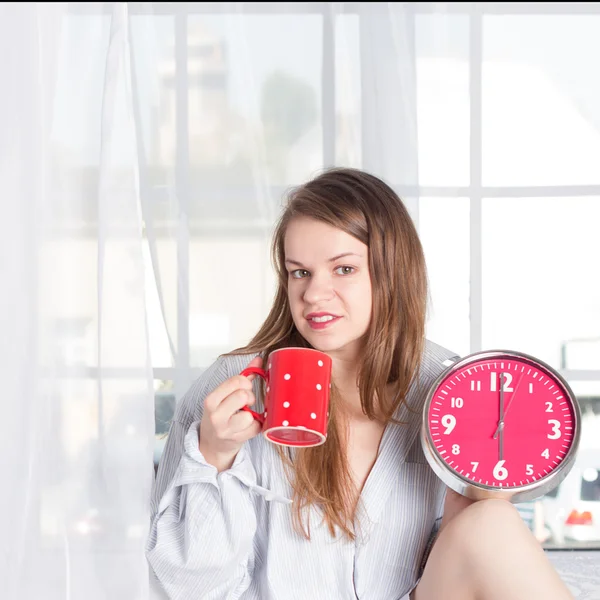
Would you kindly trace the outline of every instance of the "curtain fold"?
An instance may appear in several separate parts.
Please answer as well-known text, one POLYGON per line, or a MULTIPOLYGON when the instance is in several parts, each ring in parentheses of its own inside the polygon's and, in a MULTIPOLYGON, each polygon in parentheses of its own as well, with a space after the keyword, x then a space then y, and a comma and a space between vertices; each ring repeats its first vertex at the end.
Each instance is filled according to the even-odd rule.
POLYGON ((268 256, 270 237, 285 190, 332 164, 362 166, 394 184, 417 220, 419 182, 415 15, 409 3, 358 3, 350 12, 346 3, 302 4, 297 13, 287 4, 225 3, 213 12, 194 12, 192 4, 132 3, 32 3, 1 6, 2 81, 11 82, 0 102, 3 135, 0 139, 0 185, 16 202, 6 202, 1 274, 13 294, 1 296, 4 330, 0 358, 5 369, 9 433, 1 438, 10 496, 4 499, 1 577, 7 582, 8 600, 42 596, 46 600, 145 599, 149 592, 144 551, 148 493, 174 406, 197 373, 221 353, 248 342, 269 309, 275 282, 268 256))
POLYGON ((404 6, 360 4, 358 13, 348 16, 342 3, 330 3, 323 14, 314 11, 293 15, 282 2, 257 12, 244 3, 227 4, 214 14, 191 14, 185 5, 174 5, 172 14, 157 3, 32 3, 1 6, 0 39, 3 45, 2 80, 11 83, 1 100, 0 185, 16 202, 4 202, 5 235, 0 237, 3 280, 12 293, 1 296, 3 331, 0 359, 5 371, 9 433, 2 436, 4 468, 11 493, 3 499, 2 576, 9 600, 38 597, 48 600, 146 599, 150 593, 144 551, 153 461, 165 436, 155 436, 155 400, 171 393, 178 399, 192 380, 191 369, 206 367, 218 353, 245 343, 267 312, 275 284, 268 257, 271 229, 281 205, 283 191, 332 163, 362 165, 400 185, 417 186, 414 28, 411 12, 404 6), (155 381, 152 368, 174 368, 171 380, 155 381), (280 47, 285 57, 273 61, 271 43, 280 47), (313 50, 302 56, 306 42, 313 50))
POLYGON ((411 197, 416 201, 419 170, 417 150, 418 144, 417 121, 416 53, 415 15, 408 3, 359 3, 359 23, 362 73, 361 78, 362 106, 361 116, 363 125, 362 148, 363 166, 387 180, 399 184, 412 192, 411 197))
MULTIPOLYGON (((160 249, 158 245, 153 206, 151 165, 148 164, 148 141, 144 129, 142 103, 156 101, 141 94, 139 87, 140 77, 152 78, 145 61, 136 66, 136 57, 140 53, 155 53, 157 32, 153 25, 152 17, 153 15, 152 6, 148 5, 145 12, 137 18, 142 24, 135 31, 129 18, 127 25, 129 43, 128 46, 129 54, 131 97, 137 151, 141 214, 148 258, 147 263, 148 276, 147 280, 148 294, 155 294, 166 340, 168 345, 168 354, 162 359, 170 366, 176 362, 177 351, 174 319, 170 319, 165 302, 161 264, 159 258, 160 249), (137 55, 135 46, 139 46, 137 55)), ((170 221, 175 222, 176 201, 173 194, 169 194, 169 203, 170 221)), ((168 169, 164 176, 169 187, 174 190, 175 185, 173 169, 168 169)), ((177 233, 171 230, 170 235, 175 238, 177 233)))
POLYGON ((0 185, 3 192, 0 246, 0 272, 3 292, 0 296, 0 361, 3 377, 3 433, 0 437, 4 490, 0 500, 0 572, 3 599, 147 599, 148 573, 143 552, 149 515, 148 498, 153 475, 154 425, 154 398, 147 329, 141 212, 128 45, 128 4, 4 3, 0 8, 0 78, 4 84, 0 104, 0 185))

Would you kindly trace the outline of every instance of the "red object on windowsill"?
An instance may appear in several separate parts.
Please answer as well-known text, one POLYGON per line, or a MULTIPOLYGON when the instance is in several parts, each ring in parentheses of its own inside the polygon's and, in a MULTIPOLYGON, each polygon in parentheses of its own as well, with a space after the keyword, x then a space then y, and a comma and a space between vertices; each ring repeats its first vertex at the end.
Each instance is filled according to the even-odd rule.
POLYGON ((592 525, 593 521, 591 512, 589 511, 580 512, 576 510, 572 510, 565 522, 566 525, 592 525))

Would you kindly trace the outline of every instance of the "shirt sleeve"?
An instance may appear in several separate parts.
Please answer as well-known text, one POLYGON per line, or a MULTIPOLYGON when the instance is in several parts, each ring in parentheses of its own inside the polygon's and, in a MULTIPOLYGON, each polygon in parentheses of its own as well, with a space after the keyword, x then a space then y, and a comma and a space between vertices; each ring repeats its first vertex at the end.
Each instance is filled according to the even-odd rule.
MULTIPOLYGON (((199 449, 199 418, 187 427, 175 416, 161 461, 152 497, 152 521, 146 547, 146 556, 158 582, 172 600, 198 598, 205 600, 240 597, 250 584, 254 565, 253 544, 257 523, 254 499, 259 496, 265 501, 290 502, 257 484, 257 477, 247 444, 242 447, 230 469, 220 472, 206 461, 199 449)), ((226 378, 226 372, 218 365, 208 370, 187 394, 194 394, 202 404, 206 395, 226 378)))

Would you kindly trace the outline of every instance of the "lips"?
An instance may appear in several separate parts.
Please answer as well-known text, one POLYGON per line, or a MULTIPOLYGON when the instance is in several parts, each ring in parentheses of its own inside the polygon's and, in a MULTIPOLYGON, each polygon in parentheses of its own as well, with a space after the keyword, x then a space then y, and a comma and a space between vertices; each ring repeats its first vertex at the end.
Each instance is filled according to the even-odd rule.
POLYGON ((320 330, 327 329, 339 320, 341 317, 332 313, 322 312, 309 313, 305 318, 312 330, 320 330))
POLYGON ((305 318, 310 321, 316 319, 318 323, 320 321, 322 322, 329 321, 333 319, 339 318, 339 316, 331 313, 325 312, 315 312, 307 315, 305 318))

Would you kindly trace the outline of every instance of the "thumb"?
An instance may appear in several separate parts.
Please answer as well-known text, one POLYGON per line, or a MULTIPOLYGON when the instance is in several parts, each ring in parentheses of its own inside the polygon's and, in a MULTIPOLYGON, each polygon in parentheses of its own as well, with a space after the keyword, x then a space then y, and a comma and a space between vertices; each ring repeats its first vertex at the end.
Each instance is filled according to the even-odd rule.
MULTIPOLYGON (((261 356, 256 356, 256 357, 252 359, 246 368, 252 367, 261 368, 263 364, 263 360, 261 356)), ((246 377, 251 381, 255 381, 253 380, 258 376, 255 374, 251 374, 246 377)))

